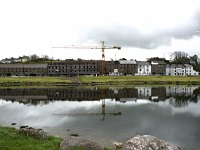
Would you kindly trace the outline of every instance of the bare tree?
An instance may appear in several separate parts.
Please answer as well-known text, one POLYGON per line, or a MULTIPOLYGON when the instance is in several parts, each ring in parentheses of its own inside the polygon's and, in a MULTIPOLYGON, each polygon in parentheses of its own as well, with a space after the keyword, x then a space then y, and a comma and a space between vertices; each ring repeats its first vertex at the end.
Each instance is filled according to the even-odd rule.
POLYGON ((175 52, 171 54, 171 61, 174 63, 179 63, 183 64, 186 63, 190 63, 190 59, 188 54, 186 52, 180 51, 175 51, 175 52))

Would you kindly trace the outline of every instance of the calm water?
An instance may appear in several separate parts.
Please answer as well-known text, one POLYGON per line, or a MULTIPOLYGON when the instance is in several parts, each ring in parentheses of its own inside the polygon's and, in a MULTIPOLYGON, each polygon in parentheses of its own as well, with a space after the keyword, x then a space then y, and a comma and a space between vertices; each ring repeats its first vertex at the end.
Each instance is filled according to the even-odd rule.
POLYGON ((42 128, 50 132, 64 137, 70 134, 75 133, 88 138, 94 138, 103 142, 110 140, 124 141, 138 134, 149 134, 155 136, 171 143, 177 145, 183 149, 200 149, 200 87, 175 86, 157 87, 140 87, 124 88, 116 88, 100 89, 96 87, 88 88, 59 88, 23 89, 19 88, 15 89, 0 89, 0 125, 10 125, 13 121, 19 125, 27 125, 39 128, 42 128))

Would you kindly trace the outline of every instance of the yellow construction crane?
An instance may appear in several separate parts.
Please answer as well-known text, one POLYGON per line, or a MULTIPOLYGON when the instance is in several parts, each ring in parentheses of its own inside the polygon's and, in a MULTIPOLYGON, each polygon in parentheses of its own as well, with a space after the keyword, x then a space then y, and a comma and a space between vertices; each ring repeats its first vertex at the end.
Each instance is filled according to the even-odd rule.
POLYGON ((100 47, 96 46, 98 47, 88 46, 77 46, 73 45, 60 47, 51 47, 54 48, 68 48, 83 49, 101 49, 102 51, 102 59, 100 72, 102 76, 103 75, 105 74, 105 67, 106 69, 105 64, 105 49, 116 49, 120 50, 122 48, 118 46, 105 46, 105 45, 104 41, 99 42, 101 43, 101 46, 100 47))

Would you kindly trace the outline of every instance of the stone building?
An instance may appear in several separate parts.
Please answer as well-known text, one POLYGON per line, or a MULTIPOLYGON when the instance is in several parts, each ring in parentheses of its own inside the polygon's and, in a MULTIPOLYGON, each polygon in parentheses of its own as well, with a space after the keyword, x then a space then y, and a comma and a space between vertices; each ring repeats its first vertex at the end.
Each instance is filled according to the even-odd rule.
POLYGON ((0 64, 0 76, 47 76, 47 64, 0 64))
POLYGON ((151 62, 151 74, 154 75, 165 75, 166 73, 166 62, 164 61, 159 61, 155 60, 151 62))
POLYGON ((137 64, 135 60, 121 60, 117 61, 106 61, 106 73, 109 75, 135 75, 137 72, 137 64))
POLYGON ((48 75, 51 76, 71 76, 88 75, 92 75, 96 76, 100 74, 100 65, 101 61, 95 60, 66 60, 68 61, 60 62, 56 62, 48 63, 48 68, 47 66, 48 71, 48 75))

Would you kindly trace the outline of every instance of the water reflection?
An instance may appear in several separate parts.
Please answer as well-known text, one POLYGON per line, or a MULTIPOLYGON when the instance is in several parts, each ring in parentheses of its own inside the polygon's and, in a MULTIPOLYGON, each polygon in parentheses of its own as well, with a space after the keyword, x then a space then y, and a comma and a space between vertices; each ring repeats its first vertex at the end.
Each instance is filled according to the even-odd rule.
POLYGON ((96 87, 88 88, 48 88, 16 89, 0 89, 0 124, 9 124, 12 122, 23 125, 27 125, 46 129, 62 136, 66 136, 73 133, 77 133, 82 136, 88 136, 92 138, 119 140, 126 140, 137 134, 149 134, 156 136, 169 142, 177 145, 184 149, 196 149, 200 147, 199 141, 200 137, 200 88, 193 86, 184 86, 146 87, 137 86, 139 87, 127 88, 109 88, 101 89, 96 87))
POLYGON ((54 101, 66 101, 64 100, 71 101, 99 101, 105 99, 109 99, 125 103, 128 101, 137 101, 143 99, 148 100, 154 102, 164 101, 168 100, 173 107, 182 107, 188 105, 189 102, 197 102, 200 94, 200 88, 192 86, 168 86, 164 87, 144 87, 122 88, 105 88, 103 89, 95 87, 89 88, 32 88, 19 88, 13 89, 9 88, 5 89, 0 89, 0 98, 5 100, 14 102, 15 101, 26 104, 38 105, 39 104, 47 104, 54 101))

